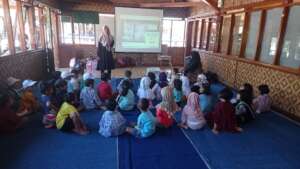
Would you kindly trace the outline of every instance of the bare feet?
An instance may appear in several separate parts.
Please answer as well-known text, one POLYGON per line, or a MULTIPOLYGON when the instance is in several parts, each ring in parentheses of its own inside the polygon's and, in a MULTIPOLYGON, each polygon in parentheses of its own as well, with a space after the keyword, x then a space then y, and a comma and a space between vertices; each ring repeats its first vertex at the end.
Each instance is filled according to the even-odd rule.
POLYGON ((181 128, 188 129, 188 126, 184 124, 180 123, 177 125, 181 128))
POLYGON ((215 130, 217 129, 212 129, 212 132, 217 135, 218 133, 219 135, 219 131, 215 130))

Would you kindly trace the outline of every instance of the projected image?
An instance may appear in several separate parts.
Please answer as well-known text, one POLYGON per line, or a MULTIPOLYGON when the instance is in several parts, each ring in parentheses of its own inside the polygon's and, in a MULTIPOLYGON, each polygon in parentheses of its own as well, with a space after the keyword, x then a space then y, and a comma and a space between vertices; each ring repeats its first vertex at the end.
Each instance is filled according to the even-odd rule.
POLYGON ((116 10, 116 23, 117 27, 116 36, 117 34, 116 41, 116 51, 121 52, 161 52, 161 22, 163 14, 161 10, 145 9, 125 8, 117 7, 116 10))
POLYGON ((121 46, 125 48, 133 48, 140 47, 153 48, 157 48, 159 44, 160 38, 159 22, 151 21, 146 21, 148 22, 142 21, 138 22, 130 20, 122 20, 122 25, 124 29, 122 31, 122 41, 121 46))

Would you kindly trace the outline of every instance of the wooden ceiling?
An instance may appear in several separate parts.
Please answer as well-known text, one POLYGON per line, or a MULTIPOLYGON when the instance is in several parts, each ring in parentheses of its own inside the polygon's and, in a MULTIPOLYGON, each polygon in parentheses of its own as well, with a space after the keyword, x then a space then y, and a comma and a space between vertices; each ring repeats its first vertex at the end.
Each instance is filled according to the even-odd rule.
POLYGON ((58 2, 66 4, 73 4, 77 3, 78 4, 97 3, 107 3, 112 4, 115 6, 126 6, 131 7, 129 6, 135 7, 154 8, 181 8, 194 7, 201 4, 201 3, 205 3, 217 10, 218 10, 217 5, 217 0, 61 0, 58 2))

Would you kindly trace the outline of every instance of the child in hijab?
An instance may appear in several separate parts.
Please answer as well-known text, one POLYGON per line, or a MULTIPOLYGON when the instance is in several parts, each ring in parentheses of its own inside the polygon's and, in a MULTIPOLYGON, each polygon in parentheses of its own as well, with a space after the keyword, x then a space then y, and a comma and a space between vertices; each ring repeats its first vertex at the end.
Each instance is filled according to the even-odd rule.
POLYGON ((120 94, 117 99, 118 104, 121 111, 122 110, 129 111, 133 109, 135 105, 135 97, 133 91, 129 88, 131 88, 131 84, 129 80, 124 80, 122 83, 122 89, 120 94))
POLYGON ((171 87, 167 86, 161 90, 162 100, 162 102, 156 106, 156 115, 158 123, 162 126, 166 128, 169 128, 174 122, 173 118, 173 114, 177 111, 178 108, 175 101, 173 97, 173 92, 171 87))
POLYGON ((148 76, 146 76, 141 79, 139 88, 137 94, 140 99, 145 98, 151 101, 155 99, 155 96, 153 92, 150 87, 151 80, 150 79, 148 76))
POLYGON ((161 98, 160 91, 161 89, 158 82, 156 80, 156 76, 153 72, 149 72, 148 75, 148 76, 150 79, 150 88, 154 94, 156 100, 160 100, 161 98))
POLYGON ((199 96, 197 93, 193 92, 189 95, 187 102, 187 104, 184 108, 182 112, 181 122, 180 127, 187 129, 189 128, 193 130, 195 130, 203 128, 205 126, 206 122, 205 118, 202 112, 201 111, 199 104, 199 96))

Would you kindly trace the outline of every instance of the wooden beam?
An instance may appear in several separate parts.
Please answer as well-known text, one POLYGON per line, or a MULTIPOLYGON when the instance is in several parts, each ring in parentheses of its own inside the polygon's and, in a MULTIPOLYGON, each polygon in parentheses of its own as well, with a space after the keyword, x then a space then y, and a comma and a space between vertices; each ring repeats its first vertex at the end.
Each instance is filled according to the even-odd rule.
POLYGON ((202 47, 204 36, 203 38, 204 33, 205 19, 201 19, 201 28, 200 32, 201 30, 200 34, 200 38, 199 49, 203 48, 202 47))
POLYGON ((222 16, 218 16, 217 21, 217 33, 216 37, 217 37, 216 41, 215 50, 216 53, 220 53, 221 47, 221 39, 222 33, 223 23, 223 19, 224 17, 222 16))
POLYGON ((28 7, 27 10, 29 25, 30 38, 31 36, 30 41, 31 49, 36 49, 36 45, 35 30, 35 20, 34 11, 34 7, 28 7))
POLYGON ((245 14, 244 26, 243 27, 242 39, 241 44, 239 57, 241 58, 244 57, 245 51, 247 45, 248 35, 250 24, 249 25, 250 21, 250 14, 251 13, 247 12, 245 14))
POLYGON ((191 21, 187 23, 186 34, 186 43, 185 52, 185 56, 186 56, 190 55, 191 49, 191 39, 192 33, 193 21, 192 23, 191 21))
POLYGON ((25 35, 24 22, 23 17, 22 6, 21 1, 16 1, 16 13, 18 20, 19 29, 20 33, 18 39, 19 37, 20 47, 22 51, 26 51, 26 46, 25 35))
POLYGON ((235 23, 235 15, 233 14, 231 14, 231 18, 229 36, 227 50, 226 54, 229 55, 231 54, 233 41, 233 34, 235 23))
POLYGON ((212 24, 212 20, 210 17, 208 21, 207 32, 207 36, 206 43, 207 41, 205 49, 206 50, 210 49, 209 48, 210 42, 211 30, 212 24))
POLYGON ((197 39, 198 35, 199 24, 199 20, 196 20, 195 23, 195 30, 194 28, 195 33, 194 31, 194 36, 192 38, 194 39, 193 43, 194 41, 193 47, 196 48, 197 46, 197 41, 198 37, 197 39))
POLYGON ((8 44, 9 50, 11 55, 14 55, 15 53, 14 39, 13 32, 12 24, 11 19, 9 7, 9 3, 8 0, 2 0, 3 9, 4 17, 4 22, 5 30, 7 31, 8 39, 8 44))
POLYGON ((288 22, 288 18, 290 9, 289 7, 285 7, 283 11, 283 12, 280 25, 280 29, 278 37, 278 42, 276 47, 276 51, 273 63, 275 65, 279 65, 280 63, 280 58, 282 50, 283 45, 284 43, 284 39, 285 35, 288 22))
MULTIPOLYGON (((201 2, 163 2, 159 3, 140 3, 139 7, 146 8, 184 8, 193 7, 201 5, 201 2)), ((132 3, 135 4, 137 3, 132 3)))
POLYGON ((266 22, 266 14, 267 16, 266 10, 263 10, 261 13, 260 21, 259 30, 257 37, 257 43, 255 55, 254 59, 257 61, 258 61, 261 53, 261 49, 264 33, 265 26, 266 22))
POLYGON ((219 11, 220 11, 220 8, 218 8, 218 4, 217 0, 202 0, 202 1, 214 9, 214 10, 219 11))
POLYGON ((40 30, 40 37, 42 48, 45 49, 46 47, 45 32, 45 17, 44 15, 43 8, 40 8, 39 6, 38 11, 39 18, 40 30))

